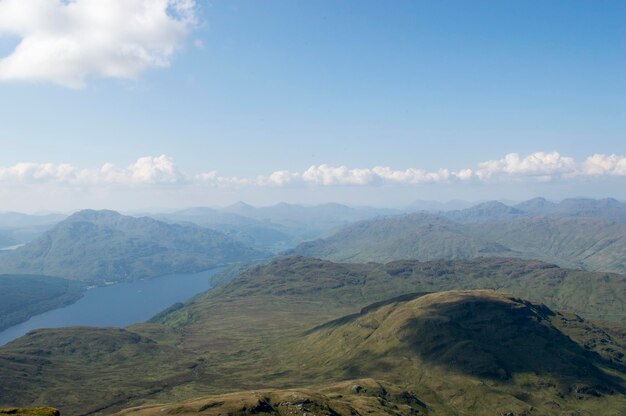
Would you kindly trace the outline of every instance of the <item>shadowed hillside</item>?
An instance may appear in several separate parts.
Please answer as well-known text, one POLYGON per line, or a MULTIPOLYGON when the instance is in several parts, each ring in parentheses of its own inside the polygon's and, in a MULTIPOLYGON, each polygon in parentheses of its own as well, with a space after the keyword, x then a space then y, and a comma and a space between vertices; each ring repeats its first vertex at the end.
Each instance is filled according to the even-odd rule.
MULTIPOLYGON (((299 344, 290 365, 300 365, 302 371, 315 372, 333 368, 347 378, 360 377, 382 377, 390 381, 432 387, 432 393, 416 390, 429 403, 429 394, 443 395, 459 384, 466 386, 461 408, 472 402, 475 414, 493 414, 494 410, 516 414, 532 406, 538 414, 559 414, 566 409, 602 409, 603 414, 618 414, 626 402, 624 372, 626 367, 620 366, 622 375, 618 377, 606 370, 607 360, 572 340, 559 326, 571 319, 546 307, 519 298, 482 290, 478 291, 456 291, 417 295, 389 301, 366 308, 359 313, 330 322, 313 329, 299 344), (484 384, 471 383, 470 379, 482 379, 484 384), (515 391, 524 391, 525 395, 517 395, 515 391), (487 386, 500 386, 492 391, 487 386), (586 402, 582 407, 577 401, 586 402)), ((447 411, 453 414, 454 404, 447 411)), ((618 348, 623 352, 625 345, 621 344, 618 348)))
POLYGON ((24 321, 37 314, 72 303, 80 298, 85 290, 85 285, 80 282, 46 276, 16 275, 0 275, 0 331, 8 327, 24 321))
MULTIPOLYGON (((363 371, 367 368, 374 370, 379 365, 398 355, 409 357, 469 375, 497 379, 509 379, 522 373, 550 374, 559 379, 583 379, 588 377, 591 383, 608 383, 605 389, 610 389, 610 380, 590 364, 589 357, 582 348, 549 322, 557 315, 546 306, 487 290, 453 291, 407 296, 362 309, 361 313, 328 323, 315 329, 304 341, 308 346, 307 351, 320 358, 342 361, 345 368, 363 371)), ((399 363, 398 372, 403 364, 399 363)))
POLYGON ((37 408, 8 408, 0 409, 0 416, 8 415, 25 416, 60 416, 60 412, 56 409, 47 407, 41 407, 37 408))

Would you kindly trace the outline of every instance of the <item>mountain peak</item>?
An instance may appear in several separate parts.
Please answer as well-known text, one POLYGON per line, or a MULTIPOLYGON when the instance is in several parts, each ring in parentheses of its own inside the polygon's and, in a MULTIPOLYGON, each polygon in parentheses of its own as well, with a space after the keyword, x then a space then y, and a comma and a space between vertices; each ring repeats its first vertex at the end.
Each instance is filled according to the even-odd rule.
POLYGON ((252 211, 256 209, 255 207, 242 201, 239 201, 224 208, 223 207, 223 211, 233 212, 237 212, 252 211))
POLYGON ((119 218, 124 216, 117 211, 104 209, 103 210, 85 209, 84 210, 78 211, 74 213, 67 218, 68 221, 92 221, 106 219, 119 218))

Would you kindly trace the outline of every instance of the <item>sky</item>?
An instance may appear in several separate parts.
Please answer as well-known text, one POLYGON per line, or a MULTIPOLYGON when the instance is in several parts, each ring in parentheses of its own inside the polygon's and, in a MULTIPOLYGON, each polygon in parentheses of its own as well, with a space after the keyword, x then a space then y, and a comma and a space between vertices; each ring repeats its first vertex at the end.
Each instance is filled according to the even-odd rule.
POLYGON ((335 201, 354 205, 403 206, 414 200, 446 200, 525 199, 539 195, 554 199, 577 196, 626 198, 626 3, 622 1, 379 1, 37 0, 0 0, 0 211, 68 211, 84 208, 136 209, 226 205, 241 200, 262 206, 282 201, 311 204, 335 201))

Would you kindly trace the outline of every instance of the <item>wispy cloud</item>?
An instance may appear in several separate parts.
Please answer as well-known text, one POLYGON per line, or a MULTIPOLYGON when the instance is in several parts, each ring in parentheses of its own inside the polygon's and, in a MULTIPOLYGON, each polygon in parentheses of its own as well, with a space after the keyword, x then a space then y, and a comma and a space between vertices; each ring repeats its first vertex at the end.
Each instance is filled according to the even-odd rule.
POLYGON ((0 59, 0 80, 46 81, 73 88, 83 87, 87 76, 133 79, 149 68, 168 66, 175 51, 181 44, 195 22, 195 0, 23 0, 0 0, 0 35, 18 36, 20 40, 14 50, 7 56, 0 59))
POLYGON ((181 186, 192 185, 218 187, 243 187, 247 186, 266 187, 311 186, 317 187, 340 186, 358 186, 466 183, 472 182, 533 181, 572 180, 576 178, 626 176, 626 156, 595 154, 578 163, 573 157, 562 156, 557 152, 536 152, 523 157, 515 153, 507 154, 503 158, 477 163, 475 167, 456 170, 445 168, 434 171, 412 168, 400 170, 379 166, 371 168, 349 168, 345 166, 314 165, 300 172, 278 170, 266 175, 260 175, 255 177, 223 176, 214 170, 195 174, 187 174, 178 169, 172 159, 166 155, 141 157, 124 169, 109 163, 94 169, 79 168, 69 164, 33 163, 20 163, 7 167, 0 167, 0 183, 17 184, 47 183, 79 186, 102 185, 143 186, 181 186))

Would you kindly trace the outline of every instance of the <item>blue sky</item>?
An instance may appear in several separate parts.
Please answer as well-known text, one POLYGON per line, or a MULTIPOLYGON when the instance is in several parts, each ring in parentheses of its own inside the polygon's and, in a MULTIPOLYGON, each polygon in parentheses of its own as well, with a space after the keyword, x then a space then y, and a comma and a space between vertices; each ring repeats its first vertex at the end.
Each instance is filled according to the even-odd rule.
MULTIPOLYGON (((575 195, 626 197, 626 136, 626 3, 619 1, 498 1, 196 1, 185 0, 194 14, 184 24, 184 33, 166 27, 151 40, 176 45, 171 53, 164 45, 159 56, 168 66, 142 63, 141 69, 116 60, 117 75, 92 69, 109 64, 112 54, 80 53, 71 64, 77 74, 59 74, 52 69, 66 66, 45 56, 0 66, 0 170, 0 197, 7 208, 29 208, 21 200, 34 197, 44 186, 50 197, 61 186, 65 201, 33 201, 38 209, 67 209, 93 204, 170 206, 173 191, 179 204, 220 204, 242 199, 263 204, 287 200, 311 203, 337 199, 355 203, 400 204, 415 199, 525 198, 540 192, 556 198, 575 195), (394 173, 413 168, 429 173, 447 169, 454 175, 396 180, 394 175, 366 172, 366 179, 346 179, 345 172, 326 170, 314 180, 302 180, 308 167, 324 165, 350 170, 389 167, 394 173), (119 175, 132 175, 138 158, 166 155, 160 162, 144 162, 146 183, 134 179, 131 185, 101 179, 76 179, 78 170, 94 172, 107 163, 119 167, 119 175), (74 179, 15 174, 15 165, 21 163, 71 165, 74 179), (519 165, 501 164, 497 174, 460 181, 456 175, 462 169, 478 170, 481 162, 503 160, 510 152, 519 154, 519 165), (213 171, 222 179, 202 188, 189 177, 213 171), (523 164, 534 152, 558 152, 565 162, 542 158, 523 164), (583 164, 594 154, 604 155, 601 172, 583 164), (259 176, 268 177, 275 171, 285 171, 284 180, 269 186, 259 176), (136 201, 128 201, 127 195, 145 195, 136 201), (38 66, 29 80, 29 65, 38 66)), ((16 0, 0 0, 0 57, 10 58, 16 46, 33 34, 59 34, 30 22, 17 29, 1 18, 16 11, 16 0)), ((122 33, 106 47, 122 47, 129 35, 122 33)), ((21 4, 36 2, 59 3, 59 15, 64 5, 57 0, 25 0, 21 4)), ((80 37, 80 28, 67 35, 80 37)))

